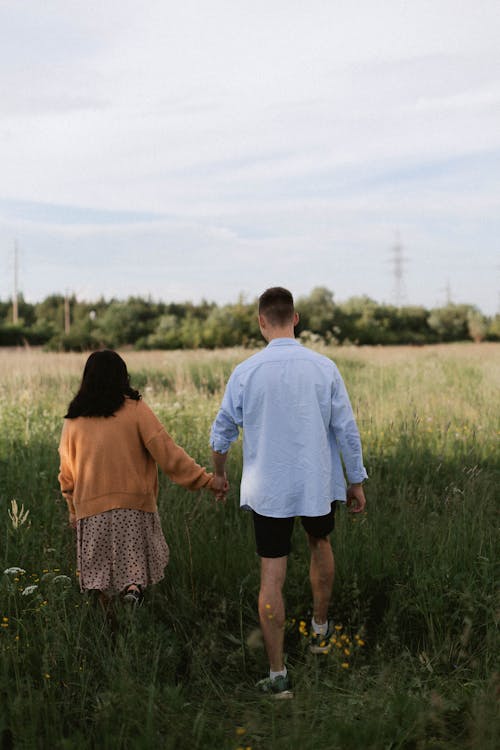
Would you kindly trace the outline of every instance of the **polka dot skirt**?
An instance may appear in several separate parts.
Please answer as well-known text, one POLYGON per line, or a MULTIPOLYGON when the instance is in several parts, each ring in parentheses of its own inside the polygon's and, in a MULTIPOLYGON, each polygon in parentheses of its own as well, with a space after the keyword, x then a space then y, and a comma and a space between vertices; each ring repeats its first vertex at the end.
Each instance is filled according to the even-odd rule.
POLYGON ((130 583, 139 584, 144 587, 156 583, 164 577, 164 570, 169 560, 169 549, 164 537, 158 513, 145 512, 140 510, 124 509, 115 509, 79 520, 77 524, 77 564, 80 574, 80 590, 96 589, 108 592, 122 592, 130 583))

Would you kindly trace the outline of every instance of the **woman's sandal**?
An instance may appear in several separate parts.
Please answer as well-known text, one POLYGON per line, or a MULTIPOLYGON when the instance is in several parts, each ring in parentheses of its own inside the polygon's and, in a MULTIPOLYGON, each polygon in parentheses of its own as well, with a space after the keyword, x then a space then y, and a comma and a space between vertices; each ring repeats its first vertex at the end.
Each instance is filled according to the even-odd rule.
POLYGON ((123 600, 128 603, 135 607, 141 604, 144 598, 142 591, 142 587, 137 584, 130 584, 125 590, 123 596, 123 600))

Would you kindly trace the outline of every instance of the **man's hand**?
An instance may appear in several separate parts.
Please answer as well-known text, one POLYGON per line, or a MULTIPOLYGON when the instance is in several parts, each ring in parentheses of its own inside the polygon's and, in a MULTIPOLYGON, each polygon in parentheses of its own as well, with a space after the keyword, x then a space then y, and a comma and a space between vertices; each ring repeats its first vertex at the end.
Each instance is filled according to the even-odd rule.
POLYGON ((72 513, 69 513, 69 517, 68 521, 69 525, 72 529, 76 529, 77 521, 76 515, 72 513))
POLYGON ((352 484, 347 487, 347 506, 350 513, 360 513, 364 511, 366 506, 366 500, 362 484, 352 484))
POLYGON ((210 488, 214 493, 218 501, 225 502, 227 493, 229 486, 225 470, 225 466, 227 457, 227 453, 223 454, 216 451, 212 451, 212 456, 214 468, 214 476, 210 488))
POLYGON ((210 491, 214 493, 216 500, 224 503, 226 499, 226 495, 229 488, 229 484, 225 472, 222 476, 218 475, 214 475, 209 486, 210 491))

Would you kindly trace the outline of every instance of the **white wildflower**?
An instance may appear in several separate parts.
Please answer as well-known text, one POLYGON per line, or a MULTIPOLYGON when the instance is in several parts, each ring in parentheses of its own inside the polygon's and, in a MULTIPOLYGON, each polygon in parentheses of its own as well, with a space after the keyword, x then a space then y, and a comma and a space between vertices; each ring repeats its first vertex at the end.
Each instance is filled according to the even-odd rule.
POLYGON ((12 568, 7 568, 3 571, 4 576, 16 576, 23 575, 27 572, 23 568, 19 568, 15 566, 12 568))
POLYGON ((11 510, 8 510, 8 514, 11 520, 13 528, 16 529, 28 522, 27 526, 31 524, 28 521, 29 511, 24 509, 24 504, 19 508, 17 500, 13 499, 11 502, 11 510))
POLYGON ((13 566, 15 567, 11 567, 4 570, 4 575, 19 575, 24 574, 27 572, 25 570, 19 567, 13 566))
POLYGON ((38 588, 37 584, 33 584, 28 586, 22 591, 22 595, 24 596, 28 596, 35 592, 38 588))

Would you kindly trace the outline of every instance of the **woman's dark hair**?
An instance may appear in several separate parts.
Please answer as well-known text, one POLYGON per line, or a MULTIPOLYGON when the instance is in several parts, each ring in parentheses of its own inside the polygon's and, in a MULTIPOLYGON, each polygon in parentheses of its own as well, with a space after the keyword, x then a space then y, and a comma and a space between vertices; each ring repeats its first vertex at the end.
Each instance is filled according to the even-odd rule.
POLYGON ((114 415, 122 406, 126 397, 138 401, 141 397, 138 391, 131 388, 129 375, 124 360, 115 352, 111 350, 101 350, 93 353, 89 356, 84 369, 82 380, 79 390, 69 405, 65 418, 72 419, 81 416, 92 417, 96 416, 109 417, 114 415))

